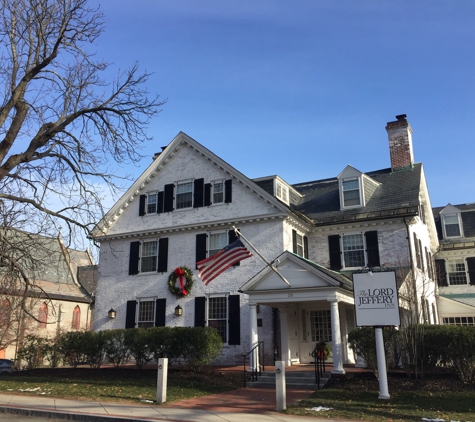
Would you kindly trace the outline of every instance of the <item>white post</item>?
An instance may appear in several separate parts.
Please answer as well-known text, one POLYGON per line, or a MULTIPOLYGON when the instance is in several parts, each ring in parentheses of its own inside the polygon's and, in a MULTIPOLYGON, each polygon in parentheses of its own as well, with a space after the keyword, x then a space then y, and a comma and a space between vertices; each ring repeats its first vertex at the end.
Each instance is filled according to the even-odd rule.
POLYGON ((375 337, 377 358, 379 381, 380 393, 378 397, 380 399, 390 399, 388 388, 385 353, 383 334, 381 326, 380 327, 375 328, 375 337))
POLYGON ((332 344, 333 366, 332 374, 345 374, 345 371, 343 367, 343 363, 342 348, 341 339, 340 320, 339 316, 338 303, 337 299, 329 299, 331 310, 331 317, 332 339, 332 344))
POLYGON ((276 411, 280 412, 286 409, 286 390, 285 369, 285 365, 283 361, 275 361, 276 374, 275 372, 276 380, 276 411))
MULTIPOLYGON (((249 304, 250 310, 250 351, 257 345, 258 341, 257 317, 257 311, 256 304, 249 304)), ((259 359, 258 350, 256 349, 252 354, 251 352, 250 366, 249 370, 259 370, 259 359)))
POLYGON ((157 391, 156 400, 158 404, 162 404, 162 403, 166 402, 167 385, 168 365, 168 358, 160 358, 158 361, 157 385, 157 391))

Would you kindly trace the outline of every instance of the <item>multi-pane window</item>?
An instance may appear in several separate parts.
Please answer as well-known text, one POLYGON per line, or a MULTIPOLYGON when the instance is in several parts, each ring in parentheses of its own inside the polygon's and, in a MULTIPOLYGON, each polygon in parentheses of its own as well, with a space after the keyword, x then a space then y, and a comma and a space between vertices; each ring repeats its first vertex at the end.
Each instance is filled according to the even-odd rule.
POLYGON ((147 194, 147 214, 152 214, 157 212, 157 193, 147 194))
POLYGON ((344 207, 360 205, 360 195, 359 180, 357 179, 342 180, 342 187, 343 201, 344 207))
POLYGON ((457 214, 454 214, 450 215, 444 215, 443 217, 446 237, 460 237, 461 233, 460 234, 460 229, 458 216, 457 214))
POLYGON ((158 247, 158 241, 150 241, 148 242, 142 242, 141 255, 141 273, 148 272, 157 271, 158 247))
POLYGON ((450 285, 462 285, 467 284, 467 278, 464 259, 448 261, 448 280, 450 285))
POLYGON ((356 234, 352 235, 346 235, 342 236, 343 251, 344 259, 344 264, 345 268, 356 267, 364 267, 365 264, 364 238, 363 234, 356 234))
POLYGON ((311 338, 312 342, 332 342, 331 319, 330 310, 321 310, 319 311, 309 311, 310 323, 310 330, 311 338))
POLYGON ((155 326, 155 300, 145 300, 138 302, 137 323, 137 327, 142 328, 147 328, 155 326))
POLYGON ((208 326, 216 329, 220 335, 223 341, 223 343, 227 343, 227 298, 224 296, 220 297, 210 297, 208 300, 208 326))
POLYGON ((213 204, 222 203, 224 202, 224 182, 222 181, 217 181, 212 184, 213 190, 213 197, 212 202, 213 204))
POLYGON ((288 194, 288 187, 282 184, 281 182, 277 181, 276 182, 276 197, 282 201, 287 204, 289 203, 288 194))
POLYGON ((297 233, 296 234, 296 245, 297 249, 296 250, 296 254, 302 257, 304 257, 304 243, 303 236, 297 233))
POLYGON ((193 201, 193 184, 192 180, 187 182, 177 184, 176 195, 176 209, 190 208, 193 204, 192 199, 193 201))
POLYGON ((222 249, 228 245, 228 233, 226 232, 221 232, 219 233, 211 233, 209 236, 209 247, 208 256, 210 257, 214 255, 222 249))
POLYGON ((467 325, 474 326, 475 324, 475 317, 471 316, 468 316, 464 317, 444 317, 443 320, 443 324, 456 325, 467 325))

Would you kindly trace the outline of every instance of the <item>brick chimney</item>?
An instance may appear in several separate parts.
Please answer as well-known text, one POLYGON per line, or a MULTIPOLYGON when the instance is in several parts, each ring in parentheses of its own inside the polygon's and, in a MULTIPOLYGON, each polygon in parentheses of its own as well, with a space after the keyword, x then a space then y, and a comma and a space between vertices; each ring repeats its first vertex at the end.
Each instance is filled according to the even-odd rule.
POLYGON ((397 121, 387 123, 386 129, 388 133, 391 164, 392 171, 404 170, 413 167, 414 161, 412 143, 412 129, 406 119, 406 114, 396 115, 397 121))

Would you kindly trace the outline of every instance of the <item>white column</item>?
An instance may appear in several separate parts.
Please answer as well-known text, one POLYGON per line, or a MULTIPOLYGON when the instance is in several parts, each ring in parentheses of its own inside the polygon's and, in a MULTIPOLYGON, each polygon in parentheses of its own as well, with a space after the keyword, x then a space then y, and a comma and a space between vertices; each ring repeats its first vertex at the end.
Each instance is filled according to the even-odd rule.
MULTIPOLYGON (((256 304, 249 304, 250 310, 250 351, 254 348, 258 342, 257 316, 256 304)), ((250 365, 249 370, 259 370, 259 361, 258 350, 256 349, 254 353, 251 354, 250 365)))
POLYGON ((280 412, 286 409, 286 386, 285 367, 284 362, 280 361, 275 362, 276 371, 275 375, 276 379, 276 411, 280 412))
POLYGON ((168 358, 160 358, 158 361, 157 384, 157 389, 156 400, 158 404, 166 403, 167 389, 168 363, 168 358))
POLYGON ((332 372, 334 374, 345 374, 345 369, 344 371, 343 365, 342 346, 341 339, 340 320, 339 316, 338 303, 337 299, 330 299, 331 313, 332 340, 332 346, 333 364, 334 366, 332 372))
POLYGON ((281 334, 281 344, 282 356, 282 360, 286 366, 291 366, 290 355, 290 346, 289 342, 288 323, 287 313, 279 310, 280 312, 281 334))
POLYGON ((378 399, 390 399, 388 388, 387 374, 385 354, 383 333, 381 327, 377 327, 375 330, 375 335, 376 349, 378 369, 379 381, 380 393, 378 399))

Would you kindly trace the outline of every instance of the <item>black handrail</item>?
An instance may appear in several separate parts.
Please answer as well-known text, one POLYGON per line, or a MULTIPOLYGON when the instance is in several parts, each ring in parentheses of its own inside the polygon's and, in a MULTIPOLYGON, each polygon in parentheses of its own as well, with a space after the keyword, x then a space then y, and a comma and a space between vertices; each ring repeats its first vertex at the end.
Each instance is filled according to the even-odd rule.
POLYGON ((320 342, 316 344, 314 349, 311 355, 314 359, 315 369, 315 380, 317 387, 317 391, 320 387, 320 381, 322 376, 325 371, 325 343, 320 342))
POLYGON ((257 365, 254 364, 252 370, 249 372, 251 377, 251 382, 257 381, 258 378, 261 374, 261 366, 263 371, 265 370, 264 361, 264 341, 258 341, 256 345, 247 353, 242 355, 243 359, 244 383, 244 387, 246 387, 246 358, 250 355, 257 350, 257 355, 259 364, 257 365))

